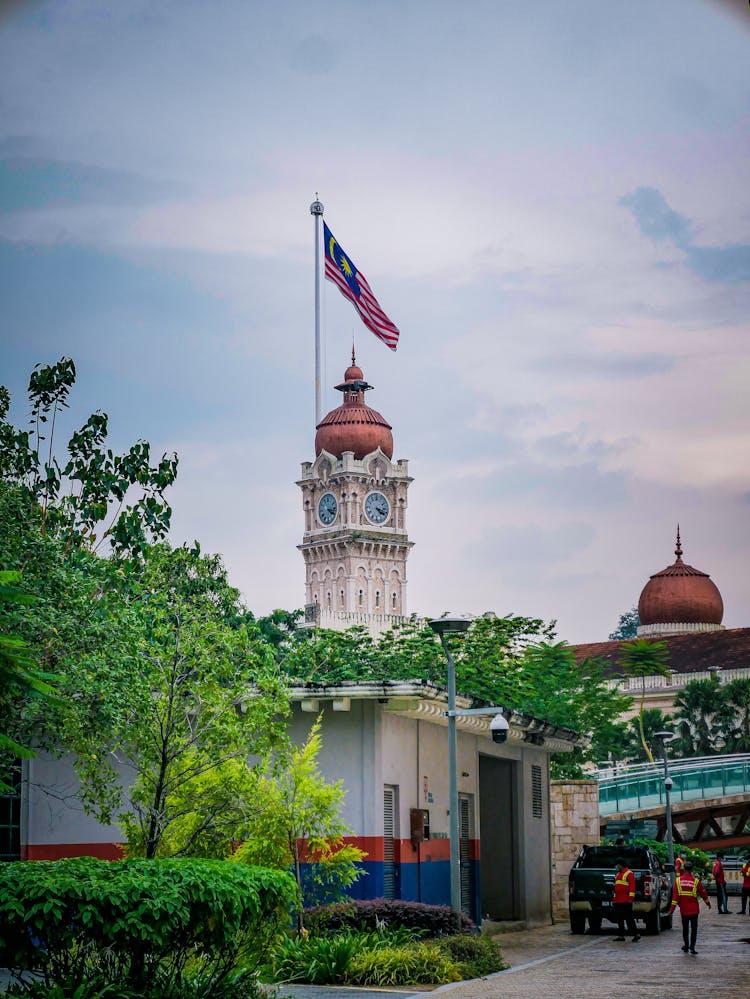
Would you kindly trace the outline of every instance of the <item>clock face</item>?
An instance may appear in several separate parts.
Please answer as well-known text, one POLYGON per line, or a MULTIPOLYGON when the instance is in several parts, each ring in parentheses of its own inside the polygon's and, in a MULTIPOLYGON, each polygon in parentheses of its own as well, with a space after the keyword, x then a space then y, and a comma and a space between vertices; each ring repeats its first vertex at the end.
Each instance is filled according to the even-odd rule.
POLYGON ((365 513, 368 519, 374 524, 378 525, 383 523, 388 517, 390 513, 390 506, 386 497, 381 492, 372 492, 366 497, 364 507, 365 513))
POLYGON ((338 506, 336 499, 332 493, 326 493, 321 498, 318 505, 318 515, 320 520, 323 525, 328 526, 332 524, 337 514, 338 506))

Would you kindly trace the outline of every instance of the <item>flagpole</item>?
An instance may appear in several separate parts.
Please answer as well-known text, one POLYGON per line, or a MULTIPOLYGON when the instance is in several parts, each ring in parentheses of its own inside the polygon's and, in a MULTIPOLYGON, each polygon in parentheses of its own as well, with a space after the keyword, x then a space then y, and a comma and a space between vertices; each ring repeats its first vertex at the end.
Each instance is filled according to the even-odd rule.
POLYGON ((315 309, 315 419, 316 427, 322 418, 321 387, 321 354, 320 321, 320 222, 325 206, 319 201, 316 191, 316 197, 309 209, 315 220, 315 293, 314 297, 315 309))

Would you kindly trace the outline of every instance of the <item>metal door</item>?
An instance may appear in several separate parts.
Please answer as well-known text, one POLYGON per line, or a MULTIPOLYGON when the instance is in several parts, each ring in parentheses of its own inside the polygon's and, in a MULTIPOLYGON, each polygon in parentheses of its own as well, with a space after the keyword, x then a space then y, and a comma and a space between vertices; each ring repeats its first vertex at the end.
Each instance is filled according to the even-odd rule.
POLYGON ((475 919, 475 874, 474 865, 471 860, 471 842, 474 838, 474 796, 470 794, 459 794, 459 850, 460 872, 461 909, 470 919, 475 919))
POLYGON ((396 842, 399 837, 399 815, 398 786, 392 785, 384 785, 384 823, 383 846, 383 897, 388 898, 400 898, 399 866, 396 860, 396 842))

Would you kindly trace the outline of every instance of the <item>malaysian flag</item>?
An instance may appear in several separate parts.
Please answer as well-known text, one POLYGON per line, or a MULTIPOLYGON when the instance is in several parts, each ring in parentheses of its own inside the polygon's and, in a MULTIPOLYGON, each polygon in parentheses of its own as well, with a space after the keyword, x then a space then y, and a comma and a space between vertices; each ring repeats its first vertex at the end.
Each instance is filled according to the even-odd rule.
POLYGON ((324 221, 325 267, 325 276, 337 285, 342 294, 351 301, 366 326, 392 350, 396 350, 399 337, 399 330, 385 314, 373 294, 368 282, 334 238, 324 221))

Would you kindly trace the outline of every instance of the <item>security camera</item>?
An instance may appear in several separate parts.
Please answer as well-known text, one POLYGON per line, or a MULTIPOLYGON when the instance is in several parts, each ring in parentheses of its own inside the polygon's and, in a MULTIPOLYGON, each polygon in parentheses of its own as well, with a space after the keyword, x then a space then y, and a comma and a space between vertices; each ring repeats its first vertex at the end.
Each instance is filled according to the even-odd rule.
POLYGON ((673 786, 673 781, 671 777, 666 777, 664 780, 664 785, 666 789, 671 791, 671 790, 673 786))
POLYGON ((492 719, 490 725, 490 729, 493 742, 501 745, 507 741, 509 728, 509 723, 502 714, 497 714, 492 719))

